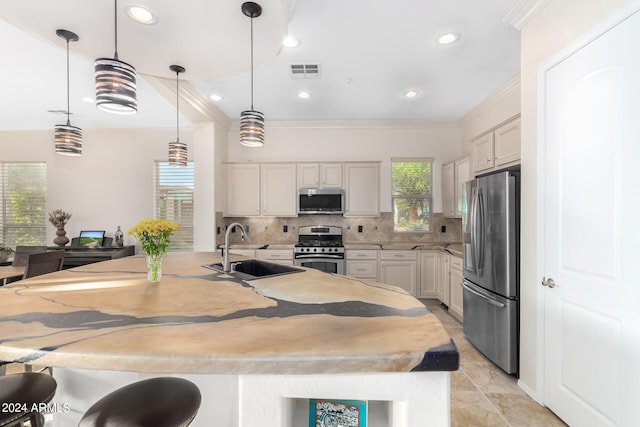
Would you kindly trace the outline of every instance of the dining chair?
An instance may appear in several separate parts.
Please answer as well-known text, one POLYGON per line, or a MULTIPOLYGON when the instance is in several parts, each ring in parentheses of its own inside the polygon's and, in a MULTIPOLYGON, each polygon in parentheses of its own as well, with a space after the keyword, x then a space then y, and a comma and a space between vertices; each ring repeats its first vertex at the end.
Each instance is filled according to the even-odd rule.
POLYGON ((58 250, 52 250, 54 251, 34 253, 29 255, 23 279, 25 279, 36 276, 61 270, 64 259, 64 251, 58 250))
POLYGON ((31 253, 44 252, 48 251, 46 246, 17 246, 15 251, 13 260, 12 265, 15 266, 26 266, 28 258, 31 253))

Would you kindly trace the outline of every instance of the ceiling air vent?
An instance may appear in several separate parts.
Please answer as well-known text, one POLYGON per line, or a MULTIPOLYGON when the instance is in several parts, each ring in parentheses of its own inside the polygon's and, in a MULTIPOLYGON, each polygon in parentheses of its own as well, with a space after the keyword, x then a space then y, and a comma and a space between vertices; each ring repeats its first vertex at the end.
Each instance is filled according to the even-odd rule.
POLYGON ((319 65, 315 64, 291 64, 291 70, 292 78, 297 79, 310 79, 319 78, 319 65))

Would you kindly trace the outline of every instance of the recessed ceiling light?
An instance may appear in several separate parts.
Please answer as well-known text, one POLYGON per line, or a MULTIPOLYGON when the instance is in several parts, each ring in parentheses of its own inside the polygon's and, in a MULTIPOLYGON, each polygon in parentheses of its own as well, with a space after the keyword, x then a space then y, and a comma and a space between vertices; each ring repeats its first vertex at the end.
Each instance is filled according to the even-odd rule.
POLYGON ((85 96, 86 97, 82 97, 81 100, 88 103, 94 103, 95 101, 95 99, 91 97, 85 96))
POLYGON ((312 97, 311 93, 304 91, 302 91, 297 94, 298 98, 303 99, 308 99, 312 97))
POLYGON ((218 94, 213 94, 209 96, 211 97, 210 98, 215 101, 220 101, 224 99, 223 96, 222 96, 218 94))
POLYGON ((282 44, 283 46, 289 48, 294 48, 299 46, 300 42, 298 38, 291 36, 287 36, 283 38, 282 44))
POLYGON ((156 23, 157 19, 155 15, 145 7, 137 5, 132 5, 127 7, 127 12, 130 17, 135 21, 139 23, 148 25, 156 23))
POLYGON ((444 45, 450 44, 455 42, 459 39, 459 35, 455 33, 447 33, 443 34, 437 38, 437 43, 444 45))
POLYGON ((417 90, 408 90, 402 93, 403 96, 410 99, 413 98, 417 97, 419 95, 419 91, 417 90))

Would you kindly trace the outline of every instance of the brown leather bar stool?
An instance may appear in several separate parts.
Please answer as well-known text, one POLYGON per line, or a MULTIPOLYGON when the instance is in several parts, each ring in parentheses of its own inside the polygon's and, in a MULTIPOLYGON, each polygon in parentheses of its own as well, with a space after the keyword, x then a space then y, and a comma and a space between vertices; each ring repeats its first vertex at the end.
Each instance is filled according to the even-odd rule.
POLYGON ((196 385, 186 379, 171 377, 160 377, 139 381, 123 387, 107 395, 91 406, 83 416, 78 427, 186 427, 194 420, 201 403, 201 394, 196 385))
POLYGON ((43 423, 40 414, 37 410, 40 404, 46 404, 51 401, 55 393, 57 386, 55 379, 49 375, 43 373, 31 372, 8 375, 0 377, 0 403, 1 407, 0 416, 0 427, 16 426, 22 426, 27 419, 32 427, 42 427, 43 423))

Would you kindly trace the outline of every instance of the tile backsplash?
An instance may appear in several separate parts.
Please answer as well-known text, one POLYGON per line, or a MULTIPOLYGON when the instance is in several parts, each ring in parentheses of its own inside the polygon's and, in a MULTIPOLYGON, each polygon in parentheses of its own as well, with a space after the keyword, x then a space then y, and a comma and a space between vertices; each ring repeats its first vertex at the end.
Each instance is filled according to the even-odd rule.
MULTIPOLYGON (((339 226, 343 228, 343 242, 348 243, 459 243, 462 241, 461 219, 446 218, 440 213, 433 214, 432 221, 433 232, 429 233, 393 233, 393 214, 389 212, 384 212, 378 217, 347 218, 337 215, 305 215, 297 217, 224 217, 220 211, 216 215, 216 223, 220 229, 216 237, 217 244, 224 244, 225 227, 230 224, 236 222, 248 227, 248 240, 242 243, 251 244, 296 244, 298 236, 298 226, 320 225, 339 226), (358 226, 362 226, 362 232, 358 232, 358 226), (441 231, 444 225, 445 232, 441 231)), ((241 243, 240 233, 236 232, 231 237, 231 243, 241 243)))

